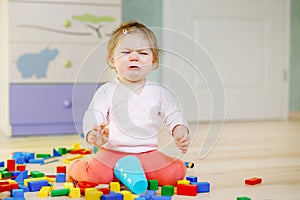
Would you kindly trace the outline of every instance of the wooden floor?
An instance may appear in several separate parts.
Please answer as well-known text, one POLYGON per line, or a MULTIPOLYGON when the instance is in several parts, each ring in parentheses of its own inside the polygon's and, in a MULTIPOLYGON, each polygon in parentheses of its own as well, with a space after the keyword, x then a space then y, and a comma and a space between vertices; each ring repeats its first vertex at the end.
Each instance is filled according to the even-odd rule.
MULTIPOLYGON (((197 176, 200 181, 208 181, 211 185, 211 192, 206 194, 200 194, 196 197, 174 196, 174 200, 196 199, 207 200, 233 200, 240 196, 247 196, 254 200, 295 200, 300 199, 300 121, 277 121, 255 122, 226 123, 218 142, 212 152, 204 159, 199 159, 199 151, 205 134, 208 128, 208 124, 191 124, 191 133, 195 135, 194 140, 187 154, 182 156, 176 151, 172 152, 176 156, 181 157, 182 160, 192 162, 196 165, 193 169, 188 169, 187 175, 197 176), (263 178, 263 183, 255 186, 245 186, 244 179, 253 177, 259 177, 263 178)), ((81 142, 80 137, 77 135, 31 137, 13 138, 8 138, 0 133, 0 161, 10 158, 11 152, 18 151, 28 151, 38 153, 52 153, 52 148, 65 147, 71 147, 72 143, 81 142)), ((46 173, 55 173, 55 163, 44 166, 28 166, 36 169, 46 171, 46 173)), ((160 138, 162 148, 170 142, 170 138, 167 134, 161 135, 160 138)), ((171 145, 167 145, 168 150, 175 148, 171 145)))

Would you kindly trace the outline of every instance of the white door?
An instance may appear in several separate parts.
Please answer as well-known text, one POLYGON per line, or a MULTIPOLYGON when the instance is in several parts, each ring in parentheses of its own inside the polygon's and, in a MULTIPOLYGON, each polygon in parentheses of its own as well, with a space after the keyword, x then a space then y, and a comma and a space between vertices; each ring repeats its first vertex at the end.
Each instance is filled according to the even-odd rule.
POLYGON ((170 88, 177 96, 182 106, 185 115, 189 121, 217 120, 226 114, 225 119, 230 120, 282 119, 287 117, 288 111, 288 95, 289 37, 289 0, 283 0, 173 0, 165 0, 163 5, 164 19, 163 42, 162 81, 165 86, 170 88))

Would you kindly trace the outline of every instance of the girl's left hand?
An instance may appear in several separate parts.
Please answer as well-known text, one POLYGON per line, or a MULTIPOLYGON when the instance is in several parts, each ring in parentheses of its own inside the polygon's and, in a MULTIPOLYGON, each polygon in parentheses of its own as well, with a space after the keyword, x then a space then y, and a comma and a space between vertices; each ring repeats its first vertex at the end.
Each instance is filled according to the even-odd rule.
POLYGON ((182 153, 186 153, 188 149, 188 147, 190 143, 190 139, 189 135, 188 130, 185 126, 179 125, 173 129, 173 136, 175 140, 175 143, 177 146, 182 152, 182 153))

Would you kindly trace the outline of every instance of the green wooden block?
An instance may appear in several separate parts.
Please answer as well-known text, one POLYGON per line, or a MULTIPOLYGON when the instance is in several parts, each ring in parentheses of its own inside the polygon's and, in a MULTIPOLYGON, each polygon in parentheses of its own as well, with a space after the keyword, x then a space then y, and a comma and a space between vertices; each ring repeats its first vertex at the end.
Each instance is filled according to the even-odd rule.
POLYGON ((174 186, 166 185, 167 186, 163 186, 161 190, 161 196, 173 196, 174 194, 174 186))
POLYGON ((60 196, 65 196, 69 194, 70 192, 70 188, 64 188, 66 189, 62 189, 52 190, 51 193, 51 197, 60 196))
POLYGON ((237 200, 251 200, 251 198, 247 197, 237 197, 237 200))
POLYGON ((148 190, 158 190, 158 180, 148 180, 148 190))
POLYGON ((67 152, 69 151, 65 148, 58 148, 58 152, 62 155, 69 153, 67 152))
POLYGON ((46 175, 42 172, 38 171, 31 171, 30 173, 30 177, 34 178, 43 177, 46 175))
POLYGON ((0 167, 0 173, 5 172, 3 171, 7 171, 7 168, 5 167, 0 167))
POLYGON ((51 155, 49 154, 36 154, 36 158, 44 158, 51 157, 51 155))
POLYGON ((2 174, 2 178, 10 178, 12 174, 13 173, 6 171, 1 172, 2 174))

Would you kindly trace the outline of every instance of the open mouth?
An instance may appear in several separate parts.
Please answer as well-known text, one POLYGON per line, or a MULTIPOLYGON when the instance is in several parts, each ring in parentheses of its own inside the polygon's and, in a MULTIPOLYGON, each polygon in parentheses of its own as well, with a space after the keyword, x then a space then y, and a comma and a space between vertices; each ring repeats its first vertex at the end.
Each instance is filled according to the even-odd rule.
POLYGON ((129 66, 130 69, 138 69, 140 67, 136 66, 129 66))

